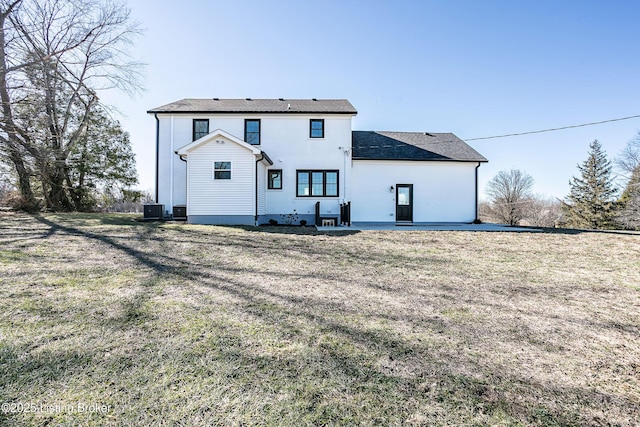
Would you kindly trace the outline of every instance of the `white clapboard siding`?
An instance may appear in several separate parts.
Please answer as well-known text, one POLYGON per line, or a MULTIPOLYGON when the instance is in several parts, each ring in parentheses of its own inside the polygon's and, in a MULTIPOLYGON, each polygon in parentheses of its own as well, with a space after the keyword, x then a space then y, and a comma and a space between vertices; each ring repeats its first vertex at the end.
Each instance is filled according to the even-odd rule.
POLYGON ((221 137, 216 139, 225 142, 221 144, 214 140, 198 147, 188 154, 188 215, 255 215, 255 157, 249 150, 221 137), (214 162, 227 162, 231 162, 231 180, 213 180, 213 174, 214 162))

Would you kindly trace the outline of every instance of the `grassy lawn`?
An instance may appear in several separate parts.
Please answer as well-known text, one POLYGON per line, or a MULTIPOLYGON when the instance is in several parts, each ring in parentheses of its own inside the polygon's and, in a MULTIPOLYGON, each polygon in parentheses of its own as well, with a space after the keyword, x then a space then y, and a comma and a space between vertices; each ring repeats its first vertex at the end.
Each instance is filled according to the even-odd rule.
POLYGON ((493 233, 418 231, 392 231, 322 234, 311 229, 214 227, 167 223, 140 223, 125 215, 28 215, 3 212, 0 216, 0 377, 0 425, 85 425, 240 425, 638 425, 640 418, 640 235, 601 233, 493 233))

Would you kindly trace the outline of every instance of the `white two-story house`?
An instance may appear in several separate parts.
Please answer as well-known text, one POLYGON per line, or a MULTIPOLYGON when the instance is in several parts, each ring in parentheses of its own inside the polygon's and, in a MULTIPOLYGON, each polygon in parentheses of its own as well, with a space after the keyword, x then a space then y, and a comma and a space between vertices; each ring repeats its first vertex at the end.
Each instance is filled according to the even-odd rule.
POLYGON ((340 222, 341 206, 349 206, 350 220, 356 222, 473 222, 477 217, 477 169, 486 159, 453 134, 352 131, 352 118, 358 113, 348 100, 284 99, 186 99, 149 110, 156 120, 156 203, 164 205, 165 215, 186 210, 188 222, 211 224, 265 224, 271 221, 315 224, 324 218, 340 222))

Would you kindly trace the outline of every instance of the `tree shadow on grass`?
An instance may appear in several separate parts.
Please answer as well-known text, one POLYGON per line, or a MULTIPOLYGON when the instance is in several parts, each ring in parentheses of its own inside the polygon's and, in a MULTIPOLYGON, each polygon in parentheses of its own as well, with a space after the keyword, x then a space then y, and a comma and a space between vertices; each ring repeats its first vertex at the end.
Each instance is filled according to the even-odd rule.
MULTIPOLYGON (((139 221, 137 221, 139 214, 115 213, 93 213, 73 212, 71 213, 62 213, 58 214, 54 213, 48 215, 49 217, 57 219, 62 223, 69 223, 75 226, 91 226, 102 225, 133 226, 139 225, 139 221)), ((33 217, 44 217, 40 214, 34 214, 33 217)))
POLYGON ((314 226, 304 226, 306 227, 298 226, 276 225, 262 225, 257 227, 251 226, 241 226, 241 228, 247 231, 273 234, 292 235, 326 236, 333 236, 338 237, 349 236, 357 234, 361 231, 357 230, 342 230, 337 226, 335 231, 320 231, 314 226))
MULTIPOLYGON (((188 260, 158 252, 150 253, 134 248, 111 237, 82 230, 40 217, 35 218, 56 232, 79 236, 104 243, 136 260, 159 275, 166 275, 177 279, 190 293, 206 287, 234 297, 243 312, 269 325, 272 330, 299 340, 304 346, 306 337, 297 337, 296 332, 299 323, 310 325, 311 331, 332 338, 313 347, 324 369, 336 370, 341 376, 349 379, 353 391, 369 388, 378 393, 383 404, 387 404, 387 396, 395 396, 402 407, 396 409, 397 421, 403 421, 411 414, 411 410, 419 410, 419 403, 425 400, 421 384, 427 380, 436 384, 432 397, 444 405, 455 404, 471 408, 479 414, 505 413, 513 420, 538 424, 546 423, 562 425, 579 424, 587 419, 579 419, 561 404, 548 406, 543 403, 550 397, 556 397, 569 405, 581 402, 588 407, 602 408, 602 402, 616 402, 616 409, 625 408, 637 415, 640 411, 637 403, 618 396, 559 385, 550 390, 548 385, 538 384, 535 380, 521 377, 519 372, 505 372, 504 367, 487 364, 481 366, 467 353, 453 355, 457 364, 446 363, 428 344, 422 344, 386 330, 378 330, 350 325, 348 318, 339 316, 340 304, 332 301, 282 293, 239 280, 233 280, 233 269, 216 261, 202 269, 184 268, 191 265, 188 260), (413 376, 407 377, 376 365, 371 357, 363 359, 360 354, 346 351, 344 346, 372 349, 371 353, 382 359, 419 364, 413 376), (525 400, 522 407, 507 396, 514 391, 527 393, 533 390, 544 398, 525 400), (508 389, 513 384, 518 385, 515 390, 508 389)), ((258 367, 268 363, 295 379, 296 375, 295 364, 272 358, 256 358, 239 342, 237 352, 242 361, 258 367)), ((120 327, 140 321, 140 308, 146 297, 140 296, 124 303, 123 311, 126 317, 120 327)), ((318 395, 302 396, 310 401, 310 411, 314 411, 313 401, 324 402, 323 392, 328 391, 320 386, 318 395)), ((239 267, 236 271, 259 276, 269 274, 256 267, 239 267)), ((315 418, 320 423, 330 423, 331 419, 315 418)), ((445 327, 436 320, 435 327, 441 329, 445 327)))
POLYGON ((578 235, 587 233, 594 234, 608 234, 612 235, 635 236, 640 237, 640 231, 624 230, 609 230, 587 229, 558 228, 535 227, 531 227, 532 229, 542 233, 551 234, 578 235))

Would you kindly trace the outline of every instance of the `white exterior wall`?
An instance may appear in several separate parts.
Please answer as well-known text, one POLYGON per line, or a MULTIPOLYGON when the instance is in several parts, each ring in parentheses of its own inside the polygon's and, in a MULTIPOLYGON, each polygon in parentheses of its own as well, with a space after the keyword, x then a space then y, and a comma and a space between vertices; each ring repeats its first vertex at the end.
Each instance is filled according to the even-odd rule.
POLYGON ((267 116, 262 118, 262 149, 267 153, 274 163, 269 169, 283 169, 282 190, 266 190, 266 212, 273 215, 288 214, 294 211, 301 215, 315 214, 315 202, 320 201, 321 214, 339 215, 339 202, 345 200, 346 168, 350 168, 351 158, 344 155, 344 148, 351 149, 351 115, 341 115, 327 116, 297 115, 295 116, 267 116), (296 197, 296 170, 339 170, 339 197, 296 197), (325 138, 309 138, 309 121, 313 118, 325 118, 325 138))
POLYGON ((353 164, 351 185, 352 189, 352 222, 395 222, 396 202, 396 184, 413 184, 413 222, 471 222, 475 220, 476 208, 475 170, 477 163, 465 162, 386 161, 354 160, 353 164), (393 186, 394 190, 389 189, 393 186))
POLYGON ((170 155, 171 151, 171 119, 159 118, 158 139, 158 150, 157 181, 158 179, 157 197, 158 203, 165 204, 165 209, 170 212, 172 208, 171 195, 172 174, 171 173, 172 160, 170 155))
MULTIPOLYGON (((158 203, 165 204, 165 209, 170 213, 174 205, 185 205, 187 202, 186 184, 187 164, 179 158, 175 151, 191 142, 192 133, 191 126, 187 136, 184 131, 184 120, 180 120, 179 117, 167 115, 158 115, 159 123, 159 135, 158 139, 159 149, 158 180, 158 203)), ((192 126, 190 120, 188 125, 192 126)))
POLYGON ((266 212, 266 189, 267 185, 266 183, 267 179, 266 172, 266 168, 262 162, 258 162, 258 215, 264 215, 266 212))
MULTIPOLYGON (((350 199, 348 184, 351 161, 350 155, 351 141, 351 115, 275 114, 238 114, 196 115, 158 114, 160 125, 159 150, 159 203, 165 204, 165 208, 170 211, 172 206, 180 204, 187 204, 188 214, 196 214, 190 208, 191 203, 196 202, 191 191, 187 202, 187 165, 173 152, 192 142, 193 119, 209 119, 209 132, 220 129, 244 141, 244 119, 261 119, 261 144, 255 147, 265 152, 275 163, 268 168, 283 170, 283 190, 266 190, 266 168, 260 166, 259 214, 276 215, 292 213, 294 209, 299 214, 314 214, 316 201, 321 201, 321 214, 339 215, 339 202, 350 199), (339 170, 339 197, 296 197, 296 170, 303 169, 339 170), (309 138, 309 119, 325 119, 325 138, 309 138), (347 155, 343 152, 349 150, 347 155)), ((255 204, 255 193, 251 199, 255 204)), ((191 153, 188 162, 192 161, 191 153)), ((208 211, 207 215, 215 214, 208 211)))
POLYGON ((255 215, 255 156, 245 148, 220 136, 217 140, 226 141, 221 144, 213 141, 201 145, 190 152, 188 158, 188 170, 189 182, 187 200, 187 215, 255 215), (213 180, 213 173, 214 161, 231 161, 231 180, 213 180))

